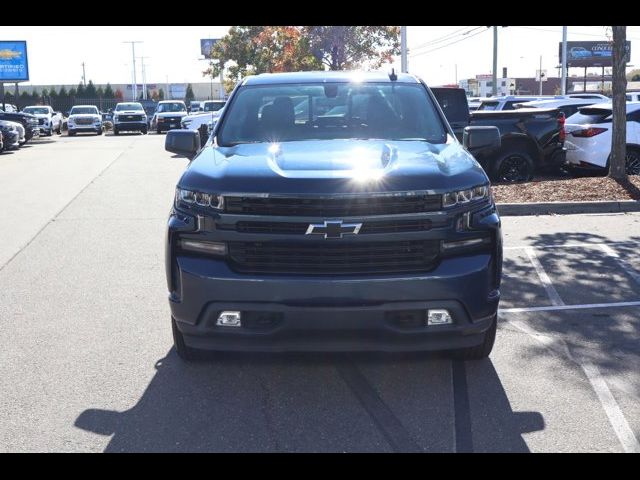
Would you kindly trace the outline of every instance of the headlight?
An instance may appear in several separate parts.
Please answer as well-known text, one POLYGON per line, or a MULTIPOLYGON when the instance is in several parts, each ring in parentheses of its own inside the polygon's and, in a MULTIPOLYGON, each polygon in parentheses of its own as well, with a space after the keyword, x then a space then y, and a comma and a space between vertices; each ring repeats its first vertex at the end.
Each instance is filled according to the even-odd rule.
POLYGON ((466 204, 482 200, 489 198, 489 187, 485 185, 479 186, 469 189, 445 193, 443 196, 443 207, 448 208, 453 206, 466 204))
POLYGON ((114 115, 113 118, 114 122, 117 122, 118 120, 118 115, 114 115))
POLYGON ((178 188, 176 188, 175 203, 176 207, 188 208, 201 207, 219 211, 224 208, 224 199, 221 195, 199 192, 178 188))

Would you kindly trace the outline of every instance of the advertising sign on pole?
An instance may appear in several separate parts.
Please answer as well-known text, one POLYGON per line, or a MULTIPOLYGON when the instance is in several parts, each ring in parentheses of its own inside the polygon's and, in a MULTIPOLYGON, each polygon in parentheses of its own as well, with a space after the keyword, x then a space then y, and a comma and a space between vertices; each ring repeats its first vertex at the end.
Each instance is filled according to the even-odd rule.
POLYGON ((20 82, 29 80, 28 60, 27 51, 27 46, 26 41, 0 41, 0 82, 20 82))
MULTIPOLYGON (((567 67, 612 67, 612 52, 613 44, 609 41, 567 41, 567 67)), ((630 41, 627 41, 625 47, 627 54, 627 62, 629 61, 630 55, 630 41)), ((560 41, 559 48, 559 55, 560 63, 562 63, 562 44, 560 41)))
POLYGON ((201 48, 201 53, 205 58, 206 59, 210 59, 212 58, 211 54, 211 50, 215 44, 219 39, 202 39, 200 40, 201 48))

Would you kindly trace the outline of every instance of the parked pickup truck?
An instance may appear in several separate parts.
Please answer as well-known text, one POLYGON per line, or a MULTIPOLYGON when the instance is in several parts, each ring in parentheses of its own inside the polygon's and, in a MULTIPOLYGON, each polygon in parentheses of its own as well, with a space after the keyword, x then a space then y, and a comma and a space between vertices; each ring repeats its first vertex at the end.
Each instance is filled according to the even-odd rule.
POLYGON ((39 122, 36 116, 28 113, 18 112, 8 112, 0 111, 0 120, 4 120, 21 123, 25 130, 25 141, 28 141, 34 137, 40 135, 39 122))
MULTIPOLYGON (((199 350, 283 351, 401 351, 452 350, 457 358, 480 359, 490 354, 495 337, 502 259, 500 220, 489 188, 489 178, 470 153, 459 143, 426 84, 414 75, 374 72, 324 72, 272 73, 247 77, 236 87, 205 146, 201 148, 199 132, 186 129, 169 130, 164 148, 192 160, 176 185, 176 193, 165 236, 167 279, 175 349, 182 358, 189 359, 199 350), (295 106, 304 101, 309 108, 296 112, 295 106)), ((499 146, 500 138, 496 127, 466 127, 466 143, 487 148, 499 146)))
POLYGON ((58 134, 61 134, 63 119, 62 113, 54 111, 52 107, 47 105, 39 105, 37 106, 31 106, 25 107, 22 111, 36 116, 38 120, 41 132, 48 136, 52 135, 54 131, 58 134))
POLYGON ((565 163, 564 134, 564 115, 556 108, 539 109, 541 108, 494 111, 479 111, 469 112, 465 93, 463 89, 453 88, 433 88, 433 92, 459 140, 461 140, 465 126, 496 126, 500 132, 501 144, 500 149, 475 149, 471 152, 493 180, 500 182, 521 182, 530 180, 537 169, 563 167, 565 163))

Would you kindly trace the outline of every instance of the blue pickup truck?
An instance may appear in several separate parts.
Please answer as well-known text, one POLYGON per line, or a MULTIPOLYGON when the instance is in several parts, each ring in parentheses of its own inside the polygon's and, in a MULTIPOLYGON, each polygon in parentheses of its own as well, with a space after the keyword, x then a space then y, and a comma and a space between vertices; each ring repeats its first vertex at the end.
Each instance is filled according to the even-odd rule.
POLYGON ((237 86, 203 148, 197 130, 170 130, 164 148, 192 160, 177 184, 166 236, 166 270, 175 349, 183 359, 192 359, 202 350, 268 351, 405 351, 446 350, 465 360, 488 357, 495 339, 502 264, 501 228, 487 175, 469 151, 500 146, 500 135, 495 127, 466 127, 461 145, 426 83, 413 75, 366 72, 303 72, 249 76, 237 86))

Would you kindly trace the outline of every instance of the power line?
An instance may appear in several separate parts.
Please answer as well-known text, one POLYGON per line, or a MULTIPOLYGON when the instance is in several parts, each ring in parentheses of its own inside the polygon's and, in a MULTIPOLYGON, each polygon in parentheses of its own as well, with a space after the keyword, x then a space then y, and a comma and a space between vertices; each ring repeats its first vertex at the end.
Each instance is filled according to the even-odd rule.
POLYGON ((460 39, 444 45, 425 51, 410 55, 414 57, 417 56, 423 55, 452 45, 471 38, 478 35, 482 33, 487 30, 482 30, 472 34, 464 37, 460 39))
POLYGON ((441 37, 437 37, 436 39, 430 40, 424 43, 414 47, 412 47, 413 50, 418 49, 447 40, 466 29, 470 27, 466 26, 465 27, 445 35, 441 37))

